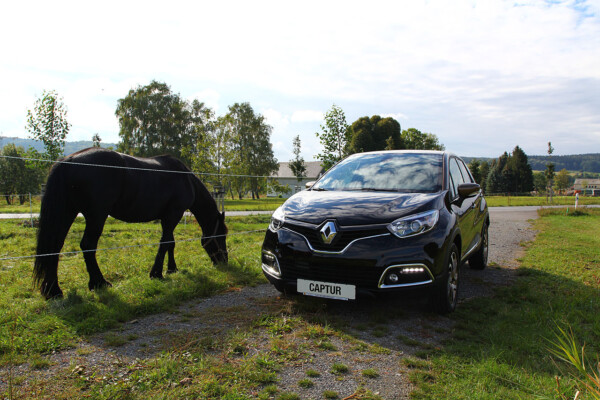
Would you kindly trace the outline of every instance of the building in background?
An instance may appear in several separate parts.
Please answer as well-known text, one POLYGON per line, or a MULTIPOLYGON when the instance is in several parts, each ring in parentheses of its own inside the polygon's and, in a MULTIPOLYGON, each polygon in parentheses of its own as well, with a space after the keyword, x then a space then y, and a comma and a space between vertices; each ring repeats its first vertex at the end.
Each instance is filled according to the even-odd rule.
POLYGON ((298 180, 289 167, 289 162, 279 162, 279 171, 271 176, 278 182, 279 186, 289 186, 289 192, 275 191, 270 186, 268 197, 280 197, 287 198, 300 191, 305 189, 305 183, 317 180, 322 175, 324 171, 320 161, 311 161, 305 162, 306 168, 306 176, 299 181, 298 180))
POLYGON ((600 179, 595 179, 579 178, 575 180, 573 189, 577 192, 577 191, 584 195, 593 196, 600 196, 600 179))

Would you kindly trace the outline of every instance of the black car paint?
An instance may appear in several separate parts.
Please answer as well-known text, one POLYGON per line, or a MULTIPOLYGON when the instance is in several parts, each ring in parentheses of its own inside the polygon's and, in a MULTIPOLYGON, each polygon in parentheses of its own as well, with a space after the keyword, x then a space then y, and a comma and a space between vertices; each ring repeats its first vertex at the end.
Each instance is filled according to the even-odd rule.
POLYGON ((449 188, 450 184, 448 162, 454 155, 444 152, 443 191, 436 193, 408 193, 329 191, 307 190, 292 196, 284 205, 287 224, 312 226, 316 231, 327 221, 335 221, 342 234, 347 229, 381 229, 382 235, 357 241, 343 251, 328 252, 310 247, 306 237, 289 229, 285 224, 276 232, 267 230, 262 250, 274 254, 281 263, 282 276, 276 277, 265 272, 265 276, 281 290, 285 286, 294 288, 296 279, 300 278, 356 285, 358 293, 371 293, 403 290, 407 288, 379 289, 379 281, 386 268, 396 265, 423 264, 428 268, 433 276, 431 284, 435 284, 445 273, 446 255, 452 243, 457 244, 463 263, 478 247, 484 222, 489 224, 487 206, 480 190, 468 196, 453 196, 449 188), (386 231, 386 226, 396 219, 433 209, 439 210, 439 218, 436 228, 427 233, 411 237, 399 238, 386 231))

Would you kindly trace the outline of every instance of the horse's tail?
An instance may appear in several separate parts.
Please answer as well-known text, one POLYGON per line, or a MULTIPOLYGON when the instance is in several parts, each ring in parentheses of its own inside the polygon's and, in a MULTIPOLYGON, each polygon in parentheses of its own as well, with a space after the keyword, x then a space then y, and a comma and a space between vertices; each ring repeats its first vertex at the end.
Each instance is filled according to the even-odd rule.
POLYGON ((60 296, 61 292, 58 286, 57 270, 59 257, 57 253, 61 250, 68 231, 76 215, 69 207, 70 199, 69 188, 67 176, 68 170, 67 165, 57 164, 52 169, 46 183, 45 192, 42 199, 37 236, 37 247, 33 273, 34 285, 40 287, 42 294, 48 297, 60 296))

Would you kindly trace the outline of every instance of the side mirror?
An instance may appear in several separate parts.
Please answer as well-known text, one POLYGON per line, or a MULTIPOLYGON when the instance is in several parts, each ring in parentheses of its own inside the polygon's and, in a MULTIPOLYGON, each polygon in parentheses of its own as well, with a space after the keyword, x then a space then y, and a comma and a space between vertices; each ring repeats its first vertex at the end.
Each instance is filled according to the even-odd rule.
POLYGON ((311 182, 307 182, 305 185, 306 189, 308 189, 312 188, 312 186, 317 182, 315 181, 309 181, 311 182))
POLYGON ((481 189, 479 184, 473 183, 463 183, 458 185, 458 193, 460 197, 461 198, 465 198, 469 197, 473 195, 481 189))

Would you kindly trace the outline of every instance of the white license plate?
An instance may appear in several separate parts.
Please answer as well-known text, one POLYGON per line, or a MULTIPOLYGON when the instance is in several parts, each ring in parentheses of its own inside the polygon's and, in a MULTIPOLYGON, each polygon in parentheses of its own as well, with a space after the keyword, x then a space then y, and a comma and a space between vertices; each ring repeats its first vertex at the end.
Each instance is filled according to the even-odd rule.
POLYGON ((356 297, 356 289, 354 285, 341 284, 298 279, 297 282, 297 291, 306 295, 327 298, 347 300, 350 299, 354 300, 356 297))

